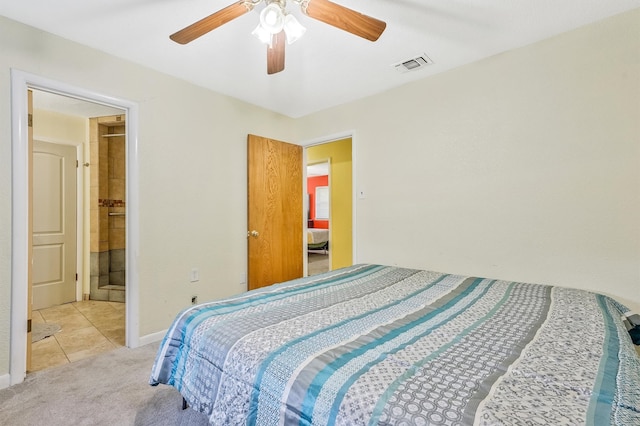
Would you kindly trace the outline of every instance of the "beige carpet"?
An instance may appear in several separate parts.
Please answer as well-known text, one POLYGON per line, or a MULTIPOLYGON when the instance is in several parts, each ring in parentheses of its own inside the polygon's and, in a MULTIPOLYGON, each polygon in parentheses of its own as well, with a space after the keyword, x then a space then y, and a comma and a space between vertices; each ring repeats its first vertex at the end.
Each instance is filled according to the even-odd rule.
POLYGON ((0 391, 0 425, 23 426, 46 425, 50 426, 75 425, 109 426, 116 425, 185 425, 195 426, 208 424, 205 416, 190 409, 181 410, 181 397, 175 389, 162 385, 154 387, 147 384, 158 344, 153 344, 134 349, 122 348, 90 358, 62 366, 29 374, 24 382, 0 391))
POLYGON ((208 422, 205 416, 191 409, 181 410, 181 397, 174 388, 162 385, 155 387, 147 385, 158 343, 134 349, 122 348, 77 362, 30 374, 23 383, 0 391, 0 425, 23 426, 62 426, 72 425, 111 426, 115 425, 158 426, 170 425, 191 426, 206 426, 208 422))

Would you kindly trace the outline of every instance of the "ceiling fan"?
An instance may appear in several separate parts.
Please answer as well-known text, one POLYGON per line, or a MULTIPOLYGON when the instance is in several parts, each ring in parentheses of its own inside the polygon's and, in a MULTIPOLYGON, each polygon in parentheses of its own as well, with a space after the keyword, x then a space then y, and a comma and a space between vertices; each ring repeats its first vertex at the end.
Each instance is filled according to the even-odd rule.
MULTIPOLYGON (((170 39, 181 44, 186 44, 252 10, 263 1, 266 5, 260 14, 260 25, 251 33, 267 44, 267 74, 273 74, 284 70, 285 62, 285 40, 290 44, 297 40, 306 30, 292 15, 286 12, 286 6, 287 0, 240 0, 194 23, 171 35, 170 39)), ((305 15, 330 25, 371 41, 376 41, 380 36, 386 27, 386 23, 330 1, 326 0, 290 0, 294 3, 298 4, 305 15)))

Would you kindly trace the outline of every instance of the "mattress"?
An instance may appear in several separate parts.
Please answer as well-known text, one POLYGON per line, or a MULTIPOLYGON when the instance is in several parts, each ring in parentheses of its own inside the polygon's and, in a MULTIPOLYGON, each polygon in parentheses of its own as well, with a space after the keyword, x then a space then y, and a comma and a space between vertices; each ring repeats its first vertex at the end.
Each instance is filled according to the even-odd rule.
POLYGON ((329 229, 313 228, 308 228, 307 237, 307 244, 319 244, 323 243, 328 242, 329 238, 329 229))

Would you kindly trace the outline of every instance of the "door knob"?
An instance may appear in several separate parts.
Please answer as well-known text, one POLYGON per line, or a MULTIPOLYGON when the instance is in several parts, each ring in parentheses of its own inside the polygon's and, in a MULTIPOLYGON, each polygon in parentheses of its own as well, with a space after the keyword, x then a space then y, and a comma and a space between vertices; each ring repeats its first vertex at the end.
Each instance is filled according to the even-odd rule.
POLYGON ((255 230, 251 230, 253 231, 248 232, 248 236, 250 236, 256 238, 259 236, 259 232, 255 230))

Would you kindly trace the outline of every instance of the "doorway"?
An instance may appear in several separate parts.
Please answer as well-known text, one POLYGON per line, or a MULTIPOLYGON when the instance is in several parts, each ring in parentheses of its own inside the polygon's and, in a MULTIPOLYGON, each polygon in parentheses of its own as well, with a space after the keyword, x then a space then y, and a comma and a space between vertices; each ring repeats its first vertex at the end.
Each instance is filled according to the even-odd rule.
MULTIPOLYGON (((307 146, 305 150, 307 167, 318 165, 319 174, 325 173, 324 181, 326 185, 320 184, 321 189, 320 194, 328 192, 328 199, 321 206, 320 212, 314 211, 314 221, 307 223, 307 229, 320 228, 328 228, 328 240, 327 244, 328 270, 333 270, 352 265, 354 257, 353 180, 352 154, 353 144, 351 135, 344 138, 318 142, 307 146), (318 212, 322 216, 326 216, 327 220, 323 217, 317 218, 318 212)), ((315 189, 312 194, 309 189, 314 184, 306 181, 308 197, 313 200, 313 208, 317 207, 318 196, 315 189)), ((307 275, 312 275, 313 269, 307 256, 307 275)), ((309 247, 308 241, 304 246, 309 247)))
POLYGON ((248 248, 248 290, 308 275, 308 236, 302 231, 309 229, 309 197, 307 193, 306 164, 328 163, 332 184, 324 186, 329 195, 324 204, 325 212, 321 215, 330 218, 328 245, 324 246, 330 259, 328 271, 353 265, 354 248, 352 137, 348 136, 338 140, 326 140, 305 147, 304 151, 298 146, 253 135, 248 135, 248 194, 247 198, 248 212, 247 244, 248 248), (287 276, 281 272, 287 271, 287 276), (286 213, 286 220, 282 213, 286 213))
POLYGON ((27 354, 27 371, 36 371, 74 361, 123 346, 125 338, 125 267, 124 220, 126 171, 125 134, 125 111, 39 90, 32 90, 33 167, 32 172, 33 192, 31 202, 33 213, 32 308, 32 348, 27 354), (85 188, 89 188, 89 198, 85 197, 85 188), (89 269, 89 278, 85 277, 85 269, 89 269), (96 301, 115 302, 119 303, 100 303, 96 301))
POLYGON ((307 172, 307 249, 308 276, 316 275, 322 273, 330 271, 330 174, 330 160, 325 160, 320 162, 308 162, 306 170, 307 172))
MULTIPOLYGON (((32 204, 29 192, 31 171, 29 134, 32 130, 29 125, 31 118, 28 111, 28 90, 37 90, 69 98, 75 100, 117 109, 126 116, 128 125, 126 131, 128 215, 126 219, 127 229, 126 239, 128 248, 126 273, 128 286, 125 314, 126 322, 126 346, 135 347, 139 346, 137 262, 130 252, 137 252, 139 238, 138 231, 138 164, 137 153, 138 109, 137 104, 121 99, 111 97, 20 71, 11 69, 12 95, 12 243, 12 301, 11 318, 12 330, 10 344, 10 385, 22 382, 26 376, 27 366, 27 354, 30 347, 31 320, 28 294, 30 286, 24 285, 31 282, 30 264, 31 260, 30 215, 32 211, 32 204)), ((89 260, 79 262, 83 265, 79 279, 86 286, 89 279, 89 260)), ((88 221, 84 221, 83 234, 88 227, 88 221)))

